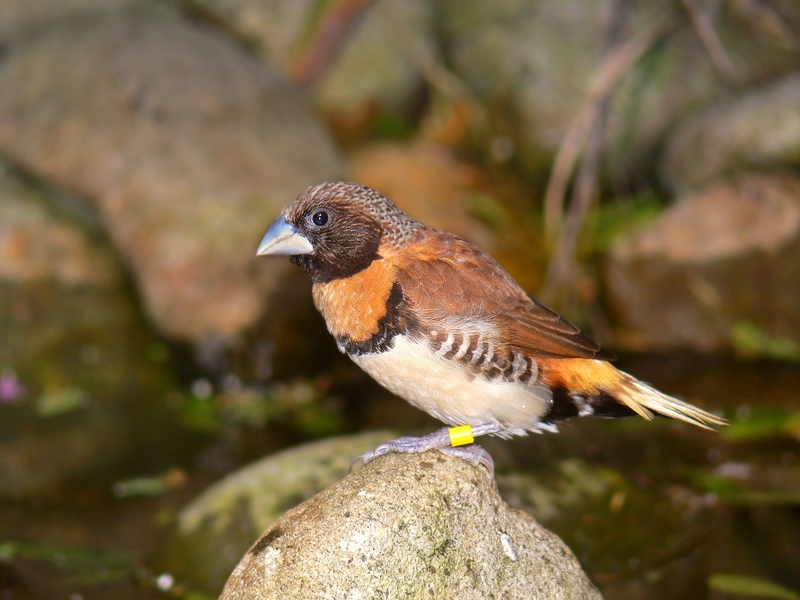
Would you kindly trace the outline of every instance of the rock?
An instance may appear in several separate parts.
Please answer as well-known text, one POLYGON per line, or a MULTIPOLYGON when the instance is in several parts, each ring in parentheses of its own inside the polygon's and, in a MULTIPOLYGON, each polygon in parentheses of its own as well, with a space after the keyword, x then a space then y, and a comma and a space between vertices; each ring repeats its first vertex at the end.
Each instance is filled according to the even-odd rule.
POLYGON ((314 0, 183 0, 185 4, 200 13, 211 17, 219 23, 223 23, 226 29, 250 44, 277 69, 284 73, 288 72, 293 52, 296 45, 311 24, 315 5, 314 0))
POLYGON ((342 52, 323 79, 315 96, 317 105, 325 112, 354 114, 373 106, 385 112, 405 114, 421 93, 423 82, 414 58, 415 53, 433 54, 435 45, 433 15, 434 10, 429 2, 422 0, 380 0, 370 9, 343 48, 342 52))
POLYGON ((333 144, 307 110, 302 98, 274 73, 235 44, 206 29, 183 22, 145 18, 126 18, 67 25, 12 46, 0 60, 0 151, 25 168, 80 194, 98 208, 113 240, 130 265, 149 314, 163 333, 174 338, 196 342, 233 336, 257 321, 268 307, 267 298, 289 266, 286 261, 256 261, 253 250, 278 211, 307 186, 334 177, 344 169, 333 144))
POLYGON ((186 574, 195 584, 211 591, 219 591, 240 558, 260 533, 269 526, 284 512, 345 476, 353 459, 395 436, 388 432, 377 431, 359 435, 329 439, 307 444, 269 456, 232 474, 214 485, 180 511, 178 518, 178 538, 165 557, 166 569, 186 574))
MULTIPOLYGON (((494 126, 514 142, 520 164, 537 173, 550 169, 554 149, 560 144, 568 127, 582 108, 598 73, 612 21, 622 30, 621 40, 628 40, 664 19, 669 8, 663 1, 622 4, 611 0, 502 0, 487 2, 481 0, 438 0, 439 31, 445 32, 448 67, 487 104, 494 126)), ((730 86, 715 73, 687 18, 634 68, 615 85, 606 134, 606 145, 623 164, 626 174, 646 160, 679 119, 700 107, 730 95, 730 86)), ((788 45, 775 44, 752 32, 752 21, 736 14, 736 8, 721 13, 714 26, 722 40, 737 40, 724 45, 739 75, 737 84, 743 87, 798 70, 798 54, 788 45)))
POLYGON ((0 42, 22 38, 43 27, 58 26, 58 22, 67 20, 93 18, 126 13, 169 15, 177 16, 177 12, 165 3, 154 0, 37 0, 33 2, 26 0, 3 0, 0 4, 0 42))
POLYGON ((374 461, 282 516, 258 539, 231 574, 220 600, 315 598, 524 598, 571 599, 602 598, 567 547, 555 536, 525 514, 508 509, 484 469, 437 452, 414 455, 391 454, 374 461))
MULTIPOLYGON (((415 51, 432 51, 433 11, 429 3, 422 0, 383 0, 369 7, 348 35, 341 52, 318 85, 314 94, 317 105, 324 111, 355 113, 375 105, 392 112, 405 109, 421 88, 422 82, 411 55, 415 51)), ((210 15, 251 44, 272 64, 283 73, 289 74, 298 51, 309 44, 309 30, 320 12, 316 4, 307 0, 285 0, 275 1, 253 0, 188 0, 189 4, 210 15)))
POLYGON ((678 128, 668 141, 662 164, 662 170, 668 182, 677 189, 698 188, 720 178, 751 168, 800 167, 800 75, 795 75, 735 98, 724 104, 707 109, 678 128))
POLYGON ((800 337, 800 270, 800 178, 789 176, 748 175, 720 183, 681 199, 644 230, 617 242, 612 247, 605 272, 609 303, 621 332, 620 341, 638 348, 667 348, 681 346, 707 351, 729 346, 733 327, 742 322, 752 323, 768 335, 795 338, 800 337))
POLYGON ((121 267, 111 249, 65 216, 56 214, 47 206, 54 200, 0 170, 0 379, 6 384, 0 395, 0 497, 45 494, 55 485, 119 463, 136 450, 132 432, 143 427, 153 430, 158 419, 153 416, 154 400, 160 399, 171 381, 164 365, 149 358, 147 352, 158 344, 146 326, 124 284, 121 267))
POLYGON ((89 235, 71 222, 63 218, 54 217, 47 209, 42 195, 5 172, 0 164, 0 280, 7 284, 23 285, 28 282, 51 280, 65 286, 78 287, 112 288, 121 284, 121 275, 115 258, 108 248, 92 241, 89 235))

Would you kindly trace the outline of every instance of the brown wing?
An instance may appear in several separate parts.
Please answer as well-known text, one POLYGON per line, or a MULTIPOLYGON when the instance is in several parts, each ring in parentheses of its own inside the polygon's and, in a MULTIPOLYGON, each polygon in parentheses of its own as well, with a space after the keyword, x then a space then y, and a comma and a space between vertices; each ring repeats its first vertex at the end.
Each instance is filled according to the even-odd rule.
POLYGON ((399 261, 397 279, 421 321, 429 327, 435 327, 438 322, 456 331, 475 331, 490 336, 497 345, 513 347, 532 357, 615 359, 614 355, 580 332, 577 328, 555 312, 530 298, 494 259, 470 244, 443 232, 429 230, 421 244, 411 246, 405 255, 407 259, 399 261))

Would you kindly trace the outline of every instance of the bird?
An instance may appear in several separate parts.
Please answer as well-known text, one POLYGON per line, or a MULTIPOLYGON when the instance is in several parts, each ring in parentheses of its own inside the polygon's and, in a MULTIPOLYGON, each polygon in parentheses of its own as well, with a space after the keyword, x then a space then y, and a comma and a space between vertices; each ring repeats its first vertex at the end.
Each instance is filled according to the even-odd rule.
POLYGON ((420 438, 407 436, 386 443, 356 459, 368 462, 388 452, 422 452, 435 449, 481 464, 493 475, 492 457, 474 441, 481 434, 504 438, 558 430, 558 423, 572 417, 667 417, 709 429, 727 424, 723 418, 661 392, 612 365, 615 354, 594 341, 558 313, 530 297, 491 256, 458 236, 417 222, 379 192, 354 182, 327 182, 308 188, 284 209, 258 245, 257 256, 284 255, 310 275, 313 299, 340 351, 385 388, 448 426, 420 438))

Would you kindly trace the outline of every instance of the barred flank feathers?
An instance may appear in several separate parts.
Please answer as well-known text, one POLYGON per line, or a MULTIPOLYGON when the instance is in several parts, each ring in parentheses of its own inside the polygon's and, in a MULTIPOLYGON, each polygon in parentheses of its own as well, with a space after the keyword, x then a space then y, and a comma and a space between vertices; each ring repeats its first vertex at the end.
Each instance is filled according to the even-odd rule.
POLYGON ((621 389, 614 394, 618 401, 622 403, 644 418, 650 420, 654 417, 654 413, 666 417, 686 422, 707 429, 711 429, 715 426, 722 426, 727 425, 727 420, 682 401, 662 393, 646 384, 622 372, 623 377, 620 383, 621 389))

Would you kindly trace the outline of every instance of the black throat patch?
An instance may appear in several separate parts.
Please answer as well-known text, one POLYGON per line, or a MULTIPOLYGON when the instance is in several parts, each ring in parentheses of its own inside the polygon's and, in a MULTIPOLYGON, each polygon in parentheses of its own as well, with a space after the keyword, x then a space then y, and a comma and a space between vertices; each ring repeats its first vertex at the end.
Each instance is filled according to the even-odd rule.
POLYGON ((327 256, 318 257, 313 255, 299 255, 290 257, 291 262, 301 267, 307 272, 313 283, 326 283, 338 279, 346 278, 356 274, 370 266, 374 260, 378 260, 382 258, 377 252, 377 244, 375 244, 375 251, 371 253, 365 253, 358 255, 347 255, 338 260, 333 259, 327 256))

